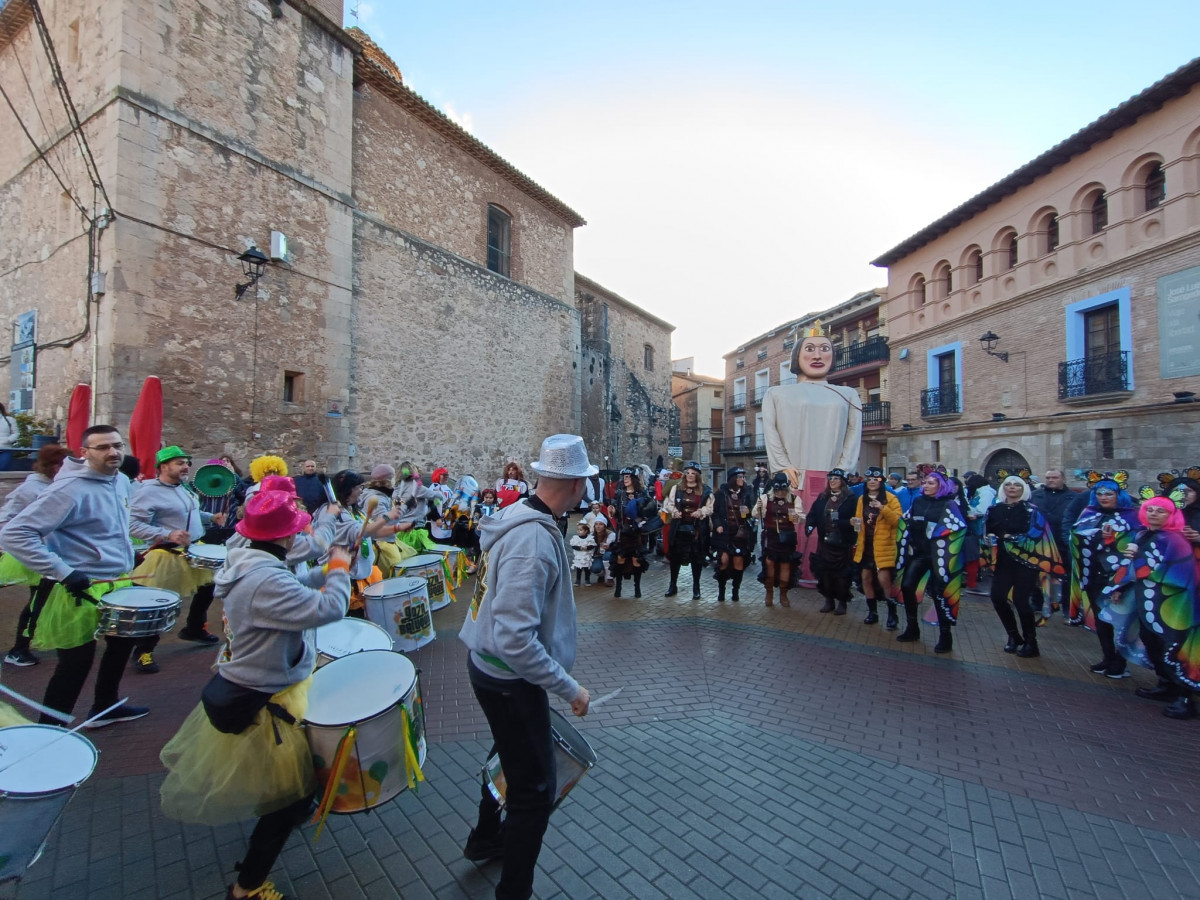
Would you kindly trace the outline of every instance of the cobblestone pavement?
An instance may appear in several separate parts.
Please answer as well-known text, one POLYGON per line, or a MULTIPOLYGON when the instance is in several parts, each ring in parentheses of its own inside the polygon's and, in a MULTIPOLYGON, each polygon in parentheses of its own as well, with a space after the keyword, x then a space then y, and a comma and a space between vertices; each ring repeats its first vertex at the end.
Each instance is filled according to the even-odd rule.
MULTIPOLYGON (((793 592, 791 609, 764 607, 762 587, 748 577, 740 603, 717 603, 711 572, 704 572, 702 601, 664 597, 666 569, 656 561, 638 600, 595 585, 577 588, 581 643, 575 673, 597 696, 621 686, 622 694, 578 723, 600 760, 552 817, 534 889, 543 898, 839 897, 1200 898, 1200 770, 1195 765, 1200 723, 1169 721, 1156 704, 1134 698, 1132 688, 1154 683, 1147 671, 1116 682, 1086 672, 1099 650, 1093 635, 1055 619, 1039 631, 1042 657, 1026 661, 1000 652, 1004 635, 985 596, 966 596, 951 656, 934 656, 932 628, 919 644, 897 644, 892 633, 862 623, 862 600, 845 616, 820 615, 814 592, 793 592)), ((88 733, 102 752, 97 772, 79 790, 17 894, 22 898, 67 897, 107 898, 222 897, 251 825, 210 828, 179 825, 158 812, 159 750, 196 702, 214 654, 168 636, 160 646, 161 674, 127 674, 122 691, 154 711, 143 720, 88 733)), ((439 639, 411 656, 421 670, 430 744, 425 783, 370 813, 335 818, 318 840, 307 827, 290 841, 273 876, 279 888, 299 898, 490 898, 500 866, 475 866, 460 855, 473 820, 488 733, 465 677, 465 654, 455 635, 466 606, 461 601, 434 614, 439 639)), ((49 660, 32 669, 3 668, 4 684, 39 698, 53 664, 49 660)), ((11 635, 22 592, 0 592, 0 633, 11 635)))

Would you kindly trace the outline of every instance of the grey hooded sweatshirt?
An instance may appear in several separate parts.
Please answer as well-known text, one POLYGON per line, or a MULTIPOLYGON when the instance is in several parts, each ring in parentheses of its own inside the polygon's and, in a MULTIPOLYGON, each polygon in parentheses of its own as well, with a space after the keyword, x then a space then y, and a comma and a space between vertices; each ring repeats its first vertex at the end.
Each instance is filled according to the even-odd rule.
POLYGON ((576 655, 576 613, 568 558, 562 537, 552 516, 536 511, 524 499, 482 520, 479 525, 482 554, 476 590, 459 635, 470 650, 472 662, 483 673, 502 680, 524 679, 571 703, 579 693, 579 684, 568 674, 576 655))
POLYGON ((42 492, 52 483, 51 479, 45 475, 36 472, 30 474, 19 486, 10 493, 0 510, 0 527, 10 521, 27 506, 39 497, 42 492))
POLYGON ((215 596, 223 600, 226 625, 226 644, 218 661, 218 671, 225 679, 244 687, 273 694, 303 680, 313 673, 316 653, 313 643, 303 632, 341 619, 346 613, 350 595, 349 577, 344 570, 336 569, 327 573, 324 590, 316 590, 301 583, 282 560, 265 550, 246 547, 230 549, 225 564, 215 578, 215 596))
POLYGON ((134 494, 131 503, 131 532, 133 536, 149 543, 165 541, 174 530, 187 531, 193 543, 203 537, 207 527, 212 523, 212 514, 201 511, 196 495, 182 484, 170 485, 157 478, 142 483, 134 494))
POLYGON ((92 579, 111 579, 128 573, 133 569, 134 555, 129 536, 130 481, 122 472, 109 477, 92 469, 84 460, 67 456, 55 480, 36 499, 9 522, 0 533, 0 546, 33 571, 61 582, 75 569, 92 579))

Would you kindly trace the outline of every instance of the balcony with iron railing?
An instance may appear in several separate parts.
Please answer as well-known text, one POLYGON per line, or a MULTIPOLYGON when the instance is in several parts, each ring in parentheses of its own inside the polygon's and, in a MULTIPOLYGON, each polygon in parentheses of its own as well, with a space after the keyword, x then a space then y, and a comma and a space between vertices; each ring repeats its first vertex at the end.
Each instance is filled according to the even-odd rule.
POLYGON ((890 360, 890 351, 886 337, 880 336, 875 336, 863 341, 836 348, 832 372, 838 372, 872 364, 881 364, 890 360))
POLYGON ((745 409, 747 402, 747 396, 745 392, 731 394, 730 403, 730 409, 734 411, 745 409))
POLYGON ((864 404, 862 412, 862 420, 864 429, 885 428, 890 427, 891 413, 889 401, 864 404))
POLYGON ((1101 403, 1110 400, 1123 398, 1131 394, 1129 351, 1117 351, 1103 354, 1095 354, 1079 359, 1058 363, 1058 396, 1060 401, 1070 404, 1101 403))
POLYGON ((753 402, 755 406, 760 406, 766 393, 769 389, 771 385, 761 385, 755 387, 753 397, 753 402))
POLYGON ((765 453, 765 438, 761 435, 742 434, 744 435, 734 435, 721 449, 722 454, 730 455, 756 453, 765 453))
POLYGON ((940 420, 959 417, 962 413, 960 397, 960 386, 956 384, 950 384, 921 391, 921 417, 930 420, 940 420))

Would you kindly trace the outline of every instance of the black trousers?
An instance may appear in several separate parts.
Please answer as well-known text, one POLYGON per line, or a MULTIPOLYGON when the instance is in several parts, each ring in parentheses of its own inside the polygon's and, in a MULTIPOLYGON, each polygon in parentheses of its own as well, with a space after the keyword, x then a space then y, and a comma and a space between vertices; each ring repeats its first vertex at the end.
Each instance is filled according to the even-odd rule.
MULTIPOLYGON (((46 689, 42 704, 66 714, 71 714, 93 664, 97 645, 95 640, 78 647, 57 651, 58 662, 46 689)), ((105 649, 98 668, 94 691, 93 710, 98 713, 117 702, 121 679, 138 639, 105 636, 105 649)), ((43 724, 62 724, 44 714, 40 720, 43 724)))
MULTIPOLYGON (((193 634, 197 634, 206 630, 209 610, 214 599, 215 584, 211 582, 197 589, 190 602, 184 629, 193 634)), ((135 655, 153 651, 159 642, 161 635, 154 635, 138 639, 135 655)))
MULTIPOLYGON (((905 565, 901 591, 907 614, 911 620, 916 621, 916 612, 920 599, 916 593, 921 578, 928 572, 929 578, 925 592, 935 597, 940 597, 944 586, 931 557, 924 555, 917 555, 905 565)), ((935 600, 933 605, 940 626, 947 626, 951 624, 944 613, 939 602, 935 600)))
POLYGON ((20 613, 13 647, 11 651, 29 651, 31 647, 31 641, 35 633, 37 618, 45 604, 48 594, 39 596, 38 585, 30 586, 29 602, 22 609, 20 613))
POLYGON ((251 835, 244 859, 237 867, 239 871, 237 882, 243 889, 254 890, 264 883, 292 831, 306 820, 313 808, 314 795, 310 795, 289 806, 260 818, 251 835))
MULTIPOLYGON (((492 753, 498 753, 507 783, 504 837, 505 856, 501 877, 495 893, 497 900, 527 900, 532 896, 534 871, 557 792, 556 767, 550 728, 548 697, 543 689, 524 680, 504 680, 492 678, 481 672, 469 661, 469 675, 474 693, 489 723, 494 742, 492 753)), ((485 839, 494 836, 499 828, 501 811, 486 784, 482 784, 476 835, 485 839)))
POLYGON ((1017 618, 1019 617, 1023 636, 1027 639, 1034 637, 1034 616, 1031 599, 1037 584, 1037 571, 1002 554, 995 565, 990 597, 993 607, 1008 633, 1017 633, 1017 618), (1012 606, 1007 602, 1010 590, 1012 594, 1012 606))

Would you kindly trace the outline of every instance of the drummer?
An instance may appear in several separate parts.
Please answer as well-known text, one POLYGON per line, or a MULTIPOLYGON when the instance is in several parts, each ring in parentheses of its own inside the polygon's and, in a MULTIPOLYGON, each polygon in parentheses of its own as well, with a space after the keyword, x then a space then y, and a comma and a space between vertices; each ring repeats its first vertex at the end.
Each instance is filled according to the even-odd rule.
POLYGON ((169 773, 161 788, 163 814, 181 821, 216 826, 258 817, 235 881, 225 898, 259 897, 263 900, 283 900, 266 879, 293 829, 311 815, 316 784, 310 748, 301 727, 317 651, 304 630, 337 621, 345 614, 350 591, 348 572, 351 560, 345 548, 330 551, 322 591, 300 584, 284 563, 291 544, 309 521, 292 494, 262 489, 246 503, 245 517, 235 527, 250 545, 229 550, 227 564, 217 576, 217 592, 224 602, 226 643, 218 660, 216 673, 204 690, 201 701, 160 754, 169 773))
POLYGON ((350 548, 352 555, 350 574, 352 585, 349 616, 365 617, 365 603, 362 592, 367 585, 381 580, 383 575, 375 565, 376 555, 374 540, 381 536, 393 536, 401 529, 395 520, 400 516, 395 506, 383 516, 376 516, 374 506, 365 511, 360 505, 364 478, 359 473, 349 470, 342 470, 329 479, 337 503, 324 505, 316 512, 315 521, 322 527, 331 516, 336 522, 333 545, 350 548))
MULTIPOLYGON (((392 493, 394 489, 395 471, 394 467, 385 463, 381 463, 373 468, 370 474, 370 479, 363 488, 360 503, 365 508, 373 504, 373 516, 388 516, 392 507, 392 493)), ((396 534, 385 533, 376 539, 375 546, 379 568, 386 578, 391 576, 395 568, 402 560, 418 554, 416 550, 407 544, 396 540, 396 534)))
MULTIPOLYGON (((182 640, 208 645, 218 644, 219 638, 207 630, 208 611, 213 599, 213 570, 191 565, 184 554, 188 546, 203 537, 209 525, 224 526, 226 514, 202 512, 196 494, 183 483, 190 471, 192 459, 178 446, 172 445, 159 450, 155 457, 157 478, 142 483, 134 492, 130 507, 130 534, 144 541, 151 547, 133 573, 139 585, 154 587, 179 593, 181 600, 191 597, 185 626, 178 634, 182 640)), ((149 674, 158 672, 160 667, 152 656, 160 635, 139 639, 134 652, 134 665, 137 671, 149 674)))
MULTIPOLYGON (((93 425, 83 432, 80 451, 83 458, 67 457, 53 484, 0 531, 0 544, 19 561, 43 576, 35 602, 42 605, 33 647, 57 650, 58 663, 45 691, 43 705, 70 715, 94 662, 99 614, 96 601, 133 568, 133 550, 129 534, 129 479, 119 472, 124 446, 120 432, 111 425, 93 425)), ((117 704, 121 678, 137 639, 105 635, 106 646, 96 678, 92 716, 117 704)), ((91 728, 145 717, 150 709, 126 703, 98 719, 91 728)), ((43 716, 44 724, 56 724, 56 720, 43 716)))

